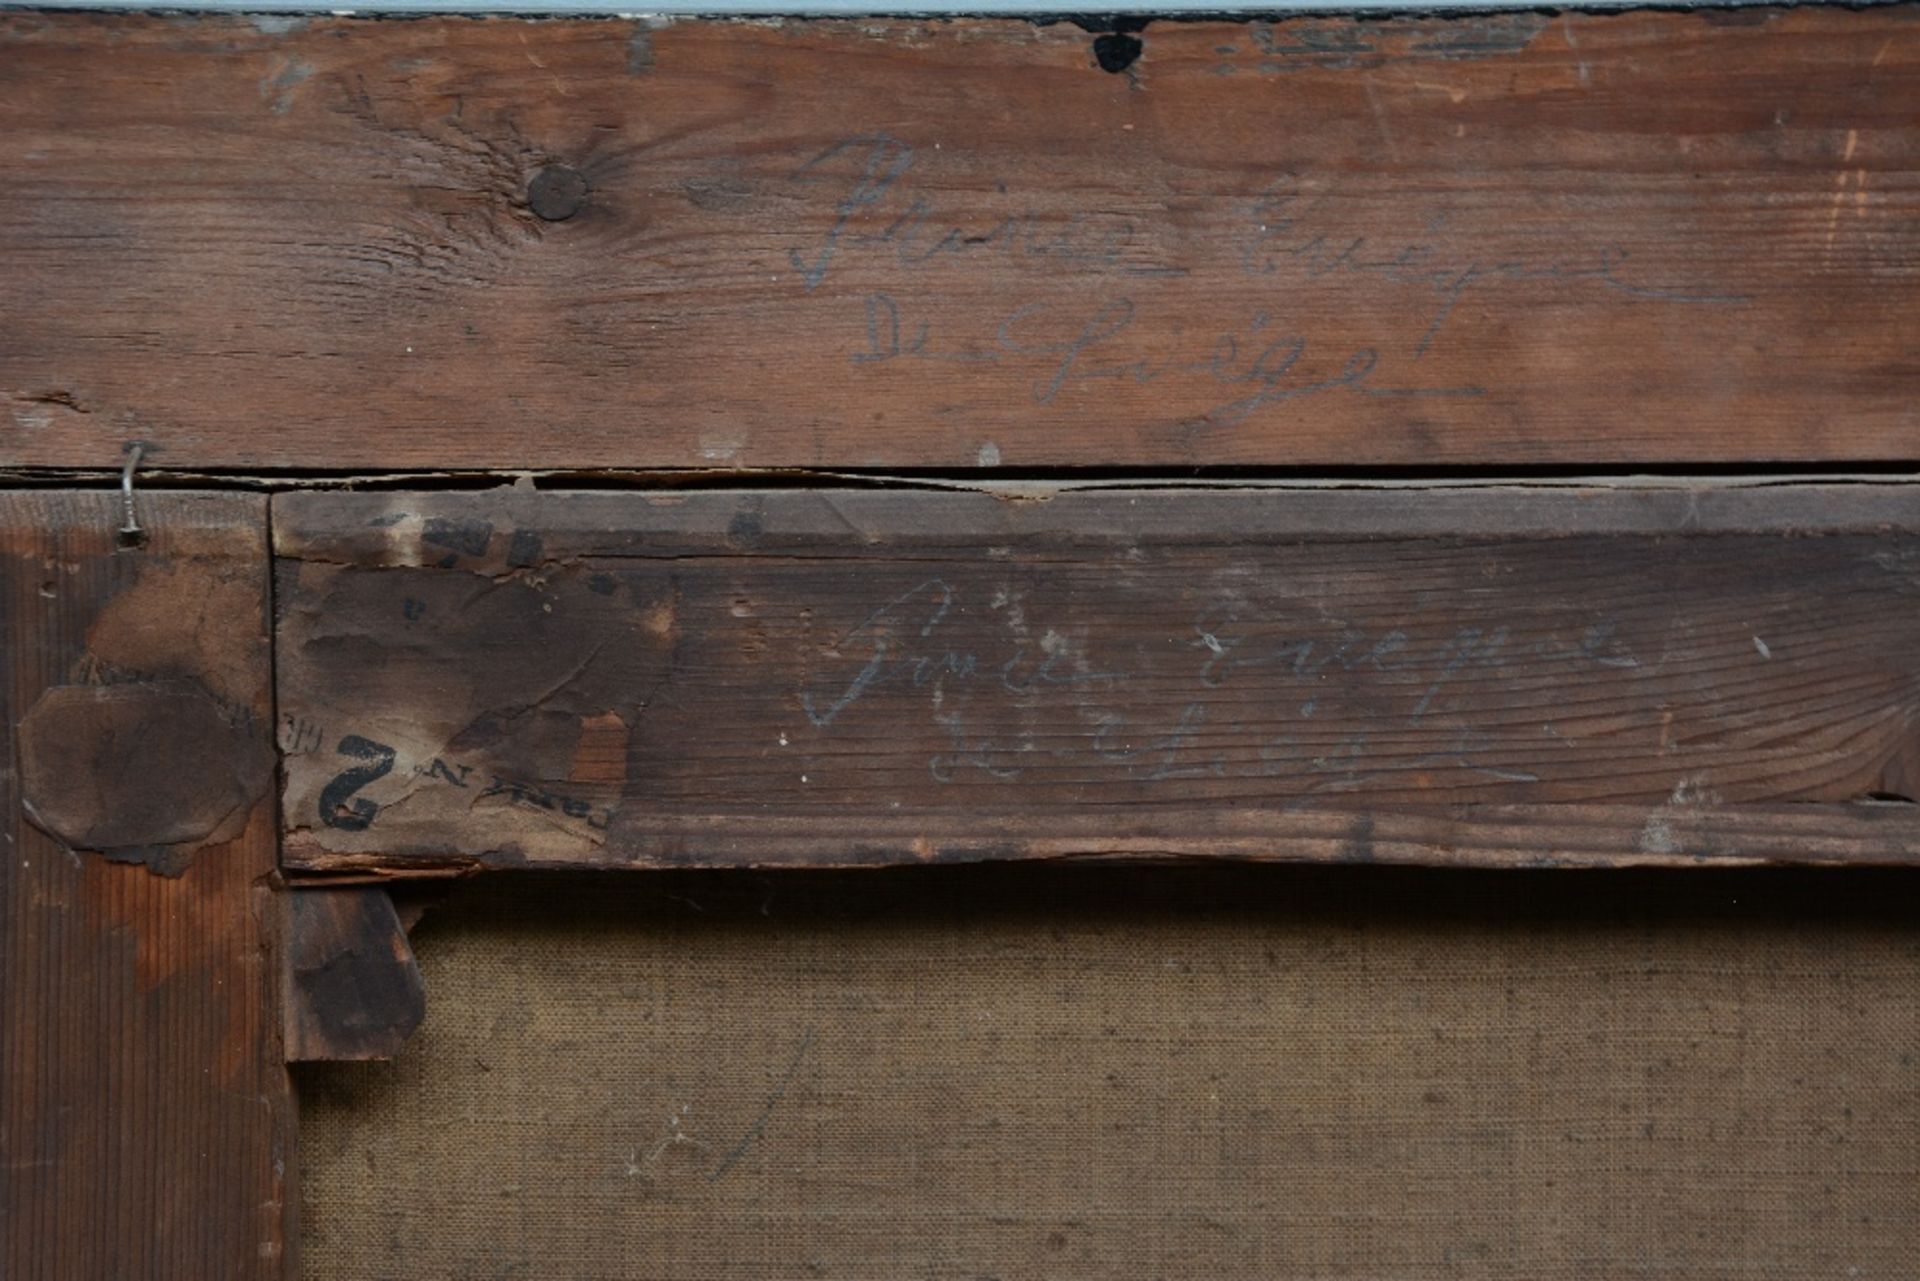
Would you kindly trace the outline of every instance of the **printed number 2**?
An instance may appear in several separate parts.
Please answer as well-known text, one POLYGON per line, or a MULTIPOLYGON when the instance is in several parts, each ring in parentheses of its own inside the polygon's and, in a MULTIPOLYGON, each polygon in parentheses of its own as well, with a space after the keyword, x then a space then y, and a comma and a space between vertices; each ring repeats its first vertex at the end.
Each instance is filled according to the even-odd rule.
POLYGON ((339 754, 369 762, 344 770, 328 783, 320 795, 318 807, 321 821, 330 827, 352 831, 361 831, 369 827, 379 808, 377 804, 364 798, 351 799, 355 792, 388 774, 392 770, 395 754, 394 748, 354 735, 348 735, 340 741, 336 750, 339 754))

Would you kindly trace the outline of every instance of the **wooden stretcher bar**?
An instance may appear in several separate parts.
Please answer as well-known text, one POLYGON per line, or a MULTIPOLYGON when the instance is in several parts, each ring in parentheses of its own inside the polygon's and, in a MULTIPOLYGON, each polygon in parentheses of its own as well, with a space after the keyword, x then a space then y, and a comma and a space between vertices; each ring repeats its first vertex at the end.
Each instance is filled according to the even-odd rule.
POLYGON ((284 495, 275 506, 285 860, 302 871, 434 872, 477 866, 830 865, 1050 857, 1197 857, 1518 865, 1808 861, 1909 862, 1915 857, 1920 659, 1920 487, 1860 485, 1694 488, 1090 490, 1033 497, 885 490, 563 494, 528 491, 284 495))
POLYGON ((0 463, 37 468, 112 467, 130 438, 149 442, 149 466, 206 471, 1105 468, 1599 465, 1891 461, 1915 454, 1920 245, 1920 7, 1152 23, 1123 66, 1078 26, 1009 20, 728 22, 279 19, 0 15, 0 308, 15 318, 0 349, 0 463))
POLYGON ((293 1276, 297 1162, 294 1099, 282 1057, 281 910, 276 863, 265 497, 183 492, 143 496, 143 544, 121 546, 122 504, 111 493, 0 492, 0 747, 0 1179, 0 1274, 12 1281, 66 1281, 70 1278, 259 1278, 293 1276))

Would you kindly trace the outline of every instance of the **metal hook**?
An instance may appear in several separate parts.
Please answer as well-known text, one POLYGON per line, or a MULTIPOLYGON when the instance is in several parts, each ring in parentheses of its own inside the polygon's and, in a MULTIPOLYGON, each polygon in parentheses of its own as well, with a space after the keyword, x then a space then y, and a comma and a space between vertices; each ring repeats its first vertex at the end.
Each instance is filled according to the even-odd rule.
POLYGON ((121 473, 121 484, 124 521, 118 532, 121 544, 125 546, 136 546, 144 541, 144 532, 137 522, 133 481, 135 471, 141 460, 145 447, 139 442, 130 442, 126 447, 127 456, 121 473))

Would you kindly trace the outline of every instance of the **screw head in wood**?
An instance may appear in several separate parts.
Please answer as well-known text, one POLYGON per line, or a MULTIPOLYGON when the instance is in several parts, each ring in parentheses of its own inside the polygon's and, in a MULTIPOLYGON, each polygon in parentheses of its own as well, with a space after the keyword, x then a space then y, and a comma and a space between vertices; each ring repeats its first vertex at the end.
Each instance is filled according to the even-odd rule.
POLYGON ((529 206, 538 217, 546 221, 561 221, 571 218, 584 207, 590 187, 584 175, 577 170, 564 165, 549 165, 538 170, 528 182, 527 197, 529 206))

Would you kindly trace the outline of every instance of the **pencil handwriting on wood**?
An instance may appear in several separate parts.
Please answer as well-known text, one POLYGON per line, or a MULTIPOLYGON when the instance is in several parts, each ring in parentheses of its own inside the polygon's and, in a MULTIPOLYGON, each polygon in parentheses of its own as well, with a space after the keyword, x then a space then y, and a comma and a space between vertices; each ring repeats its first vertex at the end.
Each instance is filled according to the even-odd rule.
MULTIPOLYGON (((629 42, 600 22, 347 21, 265 32, 244 16, 6 23, 8 90, 0 109, 0 190, 38 190, 58 155, 62 192, 119 192, 115 200, 25 200, 0 230, 2 305, 32 320, 0 344, 0 455, 17 467, 92 468, 117 454, 132 423, 169 470, 258 467, 260 423, 273 423, 272 465, 295 470, 1086 467, 1599 467, 1888 463, 1912 456, 1915 219, 1920 91, 1905 8, 1797 5, 1743 26, 1701 12, 1513 17, 1157 24, 1145 56, 1112 76, 1091 65, 1085 31, 1023 20, 674 22, 629 42), (433 67, 456 99, 376 69, 433 67), (115 66, 109 94, 70 68, 90 56, 115 66)), ((484 532, 447 516, 438 561, 484 532)))
MULTIPOLYGON (((1121 490, 1059 493, 1040 503, 917 491, 313 495, 286 500, 278 597, 290 858, 319 867, 385 859, 589 865, 1024 857, 1054 850, 1256 850, 1262 841, 1354 839, 1336 816, 1371 815, 1374 856, 1429 860, 1523 848, 1538 821, 1588 858, 1683 861, 1759 806, 1837 807, 1920 794, 1920 611, 1888 605, 1920 598, 1908 490, 1764 490, 1399 491, 1121 490), (493 531, 449 552, 436 532, 464 522, 493 531), (543 557, 529 567, 520 551, 536 535, 543 557)), ((1865 818, 1887 850, 1904 838, 1879 804, 1865 818)))
POLYGON ((851 259, 864 257, 880 278, 899 276, 900 286, 867 292, 860 300, 859 342, 848 358, 857 367, 898 361, 1031 370, 1030 400, 1049 405, 1069 386, 1101 385, 1120 395, 1186 374, 1239 394, 1190 413, 1215 426, 1233 426, 1268 406, 1329 392, 1412 398, 1485 396, 1482 383, 1404 381, 1396 371, 1426 357, 1457 310, 1471 297, 1498 308, 1504 294, 1543 287, 1584 289, 1586 306, 1625 302, 1735 306, 1750 302, 1748 294, 1645 276, 1633 267, 1629 250, 1618 244, 1588 244, 1574 222, 1540 248, 1480 258, 1470 246, 1487 243, 1488 227, 1468 227, 1446 204, 1408 205, 1408 227, 1397 235, 1358 231, 1342 210, 1351 202, 1333 177, 1286 173, 1228 204, 1240 222, 1224 235, 1225 259, 1176 267, 1156 262, 1155 242, 1140 221, 1108 211, 1037 211, 999 180, 994 191, 1014 211, 971 223, 944 213, 938 196, 913 185, 922 152, 898 136, 879 131, 842 140, 800 165, 793 179, 803 192, 831 195, 832 218, 816 243, 788 254, 804 290, 812 294, 851 259), (1301 293, 1360 288, 1412 301, 1406 320, 1358 347, 1320 336, 1301 293), (954 327, 940 303, 899 295, 941 269, 975 271, 985 259, 1012 278, 1013 302, 983 325, 954 327), (1189 293, 1220 300, 1220 322, 1167 349, 1163 335, 1179 334, 1127 289, 1127 278, 1185 277, 1189 293), (1104 297, 1019 300, 1022 275, 1038 287, 1063 269, 1112 283, 1104 297))
MULTIPOLYGON (((800 691, 799 703, 813 729, 825 731, 871 696, 893 691, 922 701, 949 742, 928 760, 935 781, 952 782, 957 769, 974 768, 1004 780, 1017 779, 1030 767, 1076 760, 1082 768, 1112 767, 1132 779, 1155 782, 1194 775, 1269 777, 1300 770, 1341 775, 1343 787, 1360 785, 1371 735, 1349 734, 1332 754, 1305 759, 1293 726, 1324 714, 1338 697, 1362 699, 1375 709, 1397 706, 1408 727, 1457 710, 1447 696, 1463 678, 1543 678, 1559 665, 1632 672, 1641 666, 1617 641, 1618 620, 1594 617, 1566 636, 1557 633, 1517 635, 1499 621, 1418 637, 1395 625, 1371 629, 1323 619, 1307 630, 1249 615, 1226 602, 1203 607, 1185 637, 1151 654, 1149 668, 1137 671, 1093 660, 1067 633, 1029 617, 1025 594, 1000 584, 986 600, 968 600, 945 580, 931 578, 889 599, 834 643, 833 652, 856 664, 843 684, 800 691), (1020 728, 1011 739, 978 733, 979 722, 1000 723, 1005 715, 975 711, 985 700, 1021 709, 1020 728), (1258 750, 1186 760, 1181 754, 1224 731, 1258 750), (1163 709, 1163 692, 1189 679, 1199 687, 1194 702, 1163 709), (1215 692, 1235 683, 1245 690, 1250 676, 1261 677, 1251 709, 1215 692), (980 637, 980 618, 997 620, 987 631, 994 647, 976 647, 952 634, 980 637), (1069 709, 1085 732, 1077 737, 1059 720, 1069 709)), ((1485 766, 1472 760, 1474 750, 1498 744, 1456 715, 1457 735, 1411 762, 1424 770, 1452 764, 1492 778, 1531 783, 1540 777, 1529 770, 1485 766)), ((1552 722, 1503 732, 1505 738, 1556 737, 1552 722)), ((899 715, 896 698, 878 715, 899 715)))

